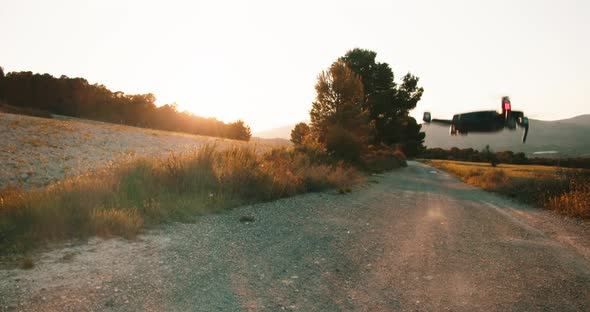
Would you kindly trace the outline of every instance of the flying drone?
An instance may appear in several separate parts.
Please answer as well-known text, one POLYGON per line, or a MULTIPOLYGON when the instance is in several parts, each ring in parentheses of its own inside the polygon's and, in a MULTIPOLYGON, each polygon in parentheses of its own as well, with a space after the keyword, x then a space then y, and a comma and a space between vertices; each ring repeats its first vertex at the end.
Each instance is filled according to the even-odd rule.
POLYGON ((450 136, 462 135, 466 135, 471 132, 481 133, 498 132, 506 128, 510 130, 514 130, 518 127, 524 129, 522 143, 525 143, 528 134, 529 126, 528 118, 524 116, 524 113, 520 111, 513 111, 511 108, 511 103, 508 96, 503 96, 501 104, 501 113, 494 111, 479 111, 459 114, 455 114, 451 120, 439 119, 431 119, 431 112, 425 112, 423 116, 424 122, 429 123, 431 122, 450 126, 450 136))

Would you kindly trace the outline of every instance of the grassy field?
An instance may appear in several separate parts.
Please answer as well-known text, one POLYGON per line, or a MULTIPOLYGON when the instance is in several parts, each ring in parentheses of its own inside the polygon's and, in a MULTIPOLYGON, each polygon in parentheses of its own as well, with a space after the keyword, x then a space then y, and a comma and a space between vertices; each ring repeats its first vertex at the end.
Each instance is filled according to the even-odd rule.
POLYGON ((456 175, 465 182, 485 189, 503 194, 521 201, 558 212, 562 214, 580 218, 590 221, 590 170, 572 169, 548 166, 503 164, 493 167, 488 163, 481 163, 441 160, 424 160, 425 163, 456 175))

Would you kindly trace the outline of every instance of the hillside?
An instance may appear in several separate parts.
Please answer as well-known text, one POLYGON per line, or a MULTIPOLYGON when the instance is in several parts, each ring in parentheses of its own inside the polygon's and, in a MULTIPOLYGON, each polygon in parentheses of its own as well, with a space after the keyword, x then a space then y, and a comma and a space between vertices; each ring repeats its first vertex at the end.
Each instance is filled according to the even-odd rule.
POLYGON ((431 124, 424 124, 422 129, 426 134, 425 145, 431 148, 438 147, 446 149, 453 147, 481 149, 489 144, 492 149, 496 151, 511 150, 515 152, 524 152, 528 154, 538 151, 557 150, 564 156, 571 156, 575 157, 590 154, 590 137, 587 136, 590 131, 590 115, 583 115, 572 118, 563 120, 551 121, 546 121, 530 119, 530 131, 526 144, 521 144, 522 130, 513 131, 505 130, 503 132, 492 134, 470 134, 467 136, 450 137, 448 127, 431 124))
POLYGON ((141 94, 126 94, 120 91, 112 91, 102 84, 92 84, 84 78, 71 78, 64 75, 57 77, 47 74, 33 73, 29 71, 3 73, 0 66, 0 112, 22 114, 44 117, 54 114, 112 123, 193 134, 243 140, 247 141, 250 137, 250 129, 243 121, 239 120, 227 124, 214 118, 205 118, 186 111, 179 111, 177 104, 168 104, 157 106, 155 95, 151 93, 141 94))
POLYGON ((249 144, 255 148, 265 149, 278 144, 272 140, 258 140, 254 143, 204 136, 133 127, 66 117, 58 117, 51 119, 19 115, 0 113, 0 160, 0 189, 9 185, 20 185, 26 189, 48 185, 65 177, 88 173, 106 168, 114 163, 145 156, 168 157, 171 152, 178 153, 186 152, 207 144, 214 144, 220 147, 239 144, 249 144))
POLYGON ((590 114, 584 114, 586 115, 581 115, 571 118, 567 119, 559 120, 559 122, 564 123, 582 125, 590 125, 590 114))

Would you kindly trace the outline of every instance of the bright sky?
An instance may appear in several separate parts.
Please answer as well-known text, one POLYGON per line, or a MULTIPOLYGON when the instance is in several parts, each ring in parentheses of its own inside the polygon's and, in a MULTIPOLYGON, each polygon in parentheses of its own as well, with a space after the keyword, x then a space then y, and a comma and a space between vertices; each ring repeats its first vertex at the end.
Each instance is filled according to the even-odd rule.
POLYGON ((225 121, 243 119, 256 131, 277 127, 307 119, 315 95, 314 86, 318 74, 349 49, 359 47, 377 52, 378 61, 390 63, 398 80, 408 71, 418 76, 425 92, 422 100, 412 114, 419 118, 424 110, 431 110, 434 117, 450 117, 454 113, 479 109, 498 109, 501 95, 510 95, 515 109, 520 109, 533 118, 550 120, 569 117, 590 112, 590 0, 549 1, 532 0, 514 1, 366 1, 238 1, 162 1, 0 0, 0 65, 7 71, 29 71, 86 78, 92 83, 102 83, 112 90, 128 93, 155 93, 159 104, 177 102, 181 108, 203 116, 213 116, 225 121))

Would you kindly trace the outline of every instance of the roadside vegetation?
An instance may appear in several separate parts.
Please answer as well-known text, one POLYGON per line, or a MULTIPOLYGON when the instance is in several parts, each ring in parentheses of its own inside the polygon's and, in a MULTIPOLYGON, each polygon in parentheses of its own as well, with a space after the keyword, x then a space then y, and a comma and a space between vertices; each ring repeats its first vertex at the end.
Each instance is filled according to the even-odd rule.
MULTIPOLYGON (((414 156, 422 147, 424 136, 416 122, 408 113, 418 102, 423 91, 417 84, 418 78, 407 73, 399 87, 393 80, 393 73, 387 64, 375 62, 376 52, 356 49, 350 51, 318 76, 316 87, 317 94, 310 113, 311 125, 299 124, 292 132, 293 146, 273 149, 263 153, 246 146, 221 148, 209 145, 185 154, 172 154, 167 158, 139 158, 86 175, 69 178, 44 188, 27 191, 20 187, 10 187, 0 190, 0 254, 23 253, 46 242, 89 237, 93 235, 133 238, 146 228, 171 221, 189 221, 199 214, 217 212, 244 204, 268 201, 301 193, 335 189, 340 195, 350 192, 353 185, 364 179, 363 172, 380 172, 405 166, 405 155, 414 156)), ((88 86, 85 80, 44 76, 38 77, 29 73, 9 73, 4 79, 4 87, 24 79, 42 79, 49 83, 77 82, 83 90, 100 91, 128 104, 147 102, 153 111, 153 95, 129 96, 112 94, 102 86, 88 86)), ((156 116, 163 116, 161 111, 169 108, 158 108, 156 116)), ((239 132, 246 126, 239 124, 234 131, 239 132)), ((243 139, 249 140, 249 130, 243 139)))
POLYGON ((106 168, 99 173, 70 178, 45 188, 26 192, 22 189, 14 187, 5 189, 0 193, 0 249, 3 253, 24 251, 48 241, 87 237, 91 235, 134 237, 146 227, 169 221, 188 221, 196 215, 219 211, 244 204, 271 200, 304 192, 319 191, 331 188, 346 189, 363 179, 361 173, 353 167, 341 162, 329 162, 327 156, 320 150, 303 152, 299 150, 283 148, 260 154, 247 147, 235 147, 222 150, 210 145, 182 155, 171 154, 167 159, 148 158, 135 160, 116 167, 106 168))
POLYGON ((482 163, 440 160, 425 160, 426 163, 432 166, 449 172, 457 176, 467 183, 480 187, 486 190, 500 193, 523 202, 554 211, 564 215, 590 220, 590 171, 583 169, 574 169, 534 165, 521 165, 501 164, 494 167, 490 164, 482 163))
POLYGON ((581 168, 590 169, 590 157, 562 158, 529 158, 522 152, 515 153, 511 151, 494 152, 488 145, 480 151, 470 148, 461 149, 456 147, 447 150, 439 148, 428 148, 420 152, 420 157, 427 159, 453 160, 475 162, 482 162, 510 164, 533 165, 554 166, 572 168, 581 168))

